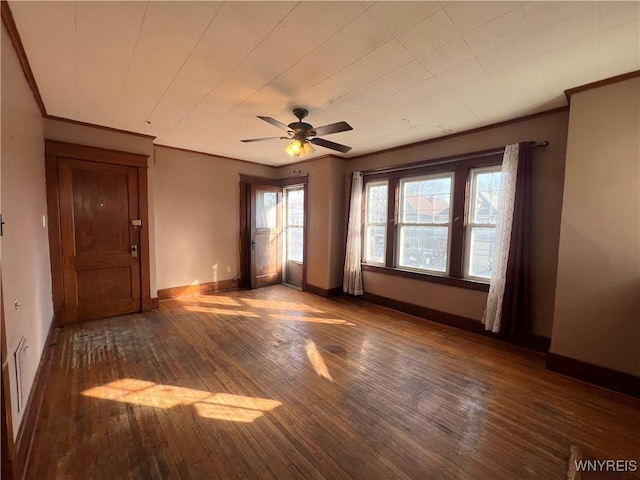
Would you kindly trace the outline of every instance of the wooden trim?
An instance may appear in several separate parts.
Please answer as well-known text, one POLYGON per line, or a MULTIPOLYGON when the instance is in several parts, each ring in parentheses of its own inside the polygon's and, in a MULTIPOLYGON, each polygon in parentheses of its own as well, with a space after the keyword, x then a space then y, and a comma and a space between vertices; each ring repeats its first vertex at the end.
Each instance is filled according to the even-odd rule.
POLYGON ((208 156, 218 159, 235 161, 245 163, 267 167, 276 169, 280 167, 262 163, 230 157, 200 151, 177 147, 161 144, 154 143, 154 147, 158 147, 168 149, 189 153, 208 156))
POLYGON ((372 170, 362 172, 365 177, 367 182, 380 180, 394 177, 401 178, 441 172, 446 172, 461 169, 477 168, 481 167, 501 164, 503 159, 504 146, 494 149, 479 151, 456 155, 423 160, 409 163, 377 168, 372 170))
POLYGON ((120 151, 56 141, 49 140, 45 140, 45 151, 47 155, 87 161, 142 168, 147 168, 148 156, 144 155, 120 151))
POLYGON ((532 334, 526 335, 509 336, 497 334, 486 331, 480 321, 454 314, 437 310, 366 292, 363 294, 363 300, 431 321, 455 327, 487 337, 489 337, 540 352, 547 352, 550 345, 550 339, 532 334))
POLYGON ((241 180, 239 187, 240 193, 239 203, 240 205, 240 214, 239 219, 240 229, 239 233, 240 275, 238 287, 242 288, 250 288, 250 252, 249 239, 251 228, 249 223, 250 193, 250 184, 241 180))
POLYGON ((296 176, 280 178, 271 178, 240 174, 240 183, 260 185, 267 185, 279 187, 285 187, 297 185, 308 185, 308 174, 305 174, 296 176))
POLYGON ((280 179, 274 178, 269 178, 251 175, 239 174, 241 183, 265 185, 280 186, 279 183, 280 179))
POLYGON ((489 284, 466 279, 435 275, 427 273, 423 273, 376 265, 362 264, 362 270, 366 272, 373 272, 392 276, 433 283, 441 284, 478 291, 489 292, 489 284))
POLYGON ((467 130, 460 132, 453 133, 449 135, 433 138, 417 142, 398 146, 373 152, 366 153, 351 157, 343 158, 345 161, 349 161, 381 154, 385 154, 438 142, 461 136, 469 135, 493 129, 502 127, 521 122, 530 120, 544 116, 555 114, 563 112, 568 112, 569 108, 567 105, 549 110, 528 115, 509 120, 467 130))
POLYGON ((335 287, 328 289, 323 288, 312 285, 307 283, 306 286, 305 291, 325 298, 330 298, 342 295, 342 287, 335 287))
POLYGON ((173 287, 158 290, 158 300, 166 300, 174 298, 219 292, 233 290, 237 289, 237 281, 230 279, 214 282, 210 282, 194 285, 189 285, 173 287))
POLYGON ((581 381, 638 398, 640 398, 640 377, 608 368, 592 364, 568 357, 550 352, 547 356, 546 369, 559 374, 581 381))
POLYGON ((593 89, 616 83, 624 81, 638 77, 640 77, 640 70, 636 70, 623 74, 611 77, 605 79, 575 87, 564 91, 566 97, 569 104, 570 104, 572 95, 593 89))
POLYGON ((297 176, 287 177, 280 179, 279 186, 286 187, 298 185, 308 185, 308 174, 303 174, 297 176))
POLYGON ((0 404, 0 412, 1 418, 0 422, 1 448, 0 452, 1 464, 1 478, 11 480, 14 478, 13 465, 11 460, 14 449, 13 434, 13 427, 11 407, 11 396, 8 361, 4 311, 4 304, 2 286, 2 276, 0 271, 0 353, 1 363, 0 404))
POLYGON ((32 451, 33 441, 39 420, 48 378, 51 367, 56 340, 58 333, 58 329, 54 327, 54 322, 52 320, 43 349, 38 367, 33 383, 29 397, 26 403, 21 425, 16 438, 15 447, 11 460, 15 477, 17 479, 25 478, 27 471, 28 462, 32 451))
POLYGON ((58 182, 57 157, 47 154, 45 157, 45 178, 47 202, 48 228, 48 233, 50 256, 50 266, 52 278, 52 295, 54 314, 54 322, 57 327, 63 326, 66 322, 66 313, 64 303, 64 288, 62 255, 62 237, 60 223, 60 211, 58 182))
POLYGON ((138 137, 154 140, 156 136, 116 128, 85 122, 57 116, 47 114, 42 116, 45 118, 51 120, 63 122, 81 126, 93 128, 111 132, 125 134, 138 137))
POLYGON ((464 278, 465 227, 466 223, 465 212, 468 202, 468 188, 470 172, 470 168, 459 168, 454 171, 453 184, 453 191, 451 197, 453 203, 453 207, 450 220, 451 224, 451 236, 449 256, 449 276, 454 279, 459 280, 464 278))
POLYGON ((147 168, 137 168, 138 192, 138 203, 139 217, 142 221, 142 225, 139 231, 140 256, 141 298, 141 308, 142 312, 152 311, 150 279, 150 233, 148 202, 148 187, 147 168))
POLYGON ((157 297, 152 297, 151 300, 151 306, 152 310, 159 310, 160 308, 159 302, 159 298, 157 297))
POLYGON ((27 56, 17 28, 11 11, 7 1, 1 0, 1 16, 9 36, 22 68, 23 73, 32 92, 42 116, 46 118, 47 114, 45 106, 27 56))
MULTIPOLYGON (((399 182, 397 178, 388 178, 387 211, 387 219, 385 244, 385 265, 390 266, 395 264, 397 256, 396 235, 399 212, 399 201, 400 197, 399 182)), ((362 209, 363 207, 362 219, 366 222, 366 206, 363 201, 362 209)), ((366 183, 363 182, 363 186, 366 191, 366 183)))

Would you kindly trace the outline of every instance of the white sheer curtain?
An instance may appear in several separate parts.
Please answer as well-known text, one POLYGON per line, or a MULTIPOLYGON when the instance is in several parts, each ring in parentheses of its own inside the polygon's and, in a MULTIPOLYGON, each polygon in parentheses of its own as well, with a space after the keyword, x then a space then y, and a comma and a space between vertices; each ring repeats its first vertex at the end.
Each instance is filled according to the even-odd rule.
POLYGON ((499 211, 496 229, 496 235, 494 243, 494 260, 486 309, 482 319, 485 329, 496 333, 500 331, 503 300, 506 282, 506 274, 511 238, 519 154, 519 144, 505 146, 502 168, 502 186, 500 196, 499 211))
POLYGON ((348 227, 344 270, 343 285, 343 291, 350 294, 357 295, 363 295, 363 290, 361 266, 361 224, 363 177, 362 172, 353 172, 349 213, 348 227))

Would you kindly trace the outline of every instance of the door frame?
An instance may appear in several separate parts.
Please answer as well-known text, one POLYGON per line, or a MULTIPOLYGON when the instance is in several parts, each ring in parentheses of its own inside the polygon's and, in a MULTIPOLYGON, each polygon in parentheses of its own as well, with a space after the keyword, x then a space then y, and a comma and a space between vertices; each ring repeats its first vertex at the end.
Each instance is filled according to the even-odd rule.
POLYGON ((90 162, 133 167, 137 168, 139 216, 142 221, 140 236, 141 312, 152 311, 150 282, 149 222, 148 205, 148 182, 147 178, 148 166, 148 156, 144 155, 49 140, 45 140, 45 174, 46 184, 49 244, 52 280, 52 290, 54 313, 54 325, 60 327, 68 324, 64 302, 64 289, 62 239, 59 196, 58 158, 64 158, 90 162))
POLYGON ((251 220, 253 213, 251 207, 251 185, 269 185, 283 188, 292 185, 303 185, 304 191, 303 256, 302 291, 306 290, 307 265, 308 213, 308 174, 278 179, 260 177, 240 174, 240 230, 239 234, 240 246, 240 276, 238 284, 239 288, 251 288, 251 220))

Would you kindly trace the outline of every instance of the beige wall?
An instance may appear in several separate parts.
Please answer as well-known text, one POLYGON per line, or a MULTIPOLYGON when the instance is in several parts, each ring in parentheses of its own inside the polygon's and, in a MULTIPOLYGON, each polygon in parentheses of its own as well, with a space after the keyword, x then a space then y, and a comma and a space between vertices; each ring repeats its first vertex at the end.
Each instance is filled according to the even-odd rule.
POLYGON ((153 138, 86 125, 52 119, 44 118, 44 136, 46 139, 108 149, 140 154, 150 156, 153 154, 153 138))
MULTIPOLYGON (((24 401, 28 398, 42 353, 53 315, 48 239, 48 230, 43 224, 47 213, 45 189, 43 124, 40 112, 24 76, 8 35, 3 24, 2 28, 1 85, 2 98, 1 107, 2 126, 1 141, 1 198, 3 218, 6 223, 2 240, 2 279, 9 364, 9 371, 13 372, 13 352, 20 338, 24 335, 28 348, 25 354, 23 374, 24 401), (14 308, 14 300, 22 305, 19 309, 14 308)), ((11 402, 14 437, 20 425, 23 412, 17 412, 15 378, 11 375, 11 402)))
POLYGON ((345 239, 344 203, 345 199, 344 163, 341 159, 331 156, 327 156, 311 161, 278 168, 279 178, 308 174, 308 202, 307 237, 308 241, 307 252, 307 284, 326 289, 341 287, 343 267, 345 239))
MULTIPOLYGON (((540 141, 547 140, 551 143, 547 148, 533 150, 533 232, 532 251, 533 259, 532 298, 533 333, 547 337, 551 336, 553 318, 558 244, 560 227, 568 113, 562 111, 503 126, 385 153, 367 155, 346 162, 344 183, 349 186, 351 173, 383 166, 397 165, 484 150, 522 141, 540 141)), ((394 299, 480 320, 486 304, 486 293, 374 273, 364 272, 364 291, 394 299)))
POLYGON ((564 356, 640 376, 640 78, 574 94, 571 101, 564 195, 559 252, 555 313, 551 351, 564 356))
POLYGON ((155 146, 153 173, 155 213, 156 226, 155 231, 157 285, 159 289, 231 279, 239 273, 239 210, 239 174, 267 177, 276 177, 276 168, 202 154, 155 146), (227 266, 232 270, 228 273, 227 266))

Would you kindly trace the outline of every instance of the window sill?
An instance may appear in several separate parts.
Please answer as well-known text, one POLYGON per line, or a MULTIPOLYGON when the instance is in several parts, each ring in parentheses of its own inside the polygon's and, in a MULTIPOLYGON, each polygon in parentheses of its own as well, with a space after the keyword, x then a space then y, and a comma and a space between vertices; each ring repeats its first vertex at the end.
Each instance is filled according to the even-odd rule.
POLYGON ((423 273, 376 265, 366 264, 362 263, 362 271, 380 273, 388 275, 441 284, 485 292, 489 292, 489 284, 487 283, 466 279, 435 275, 427 273, 423 273))

